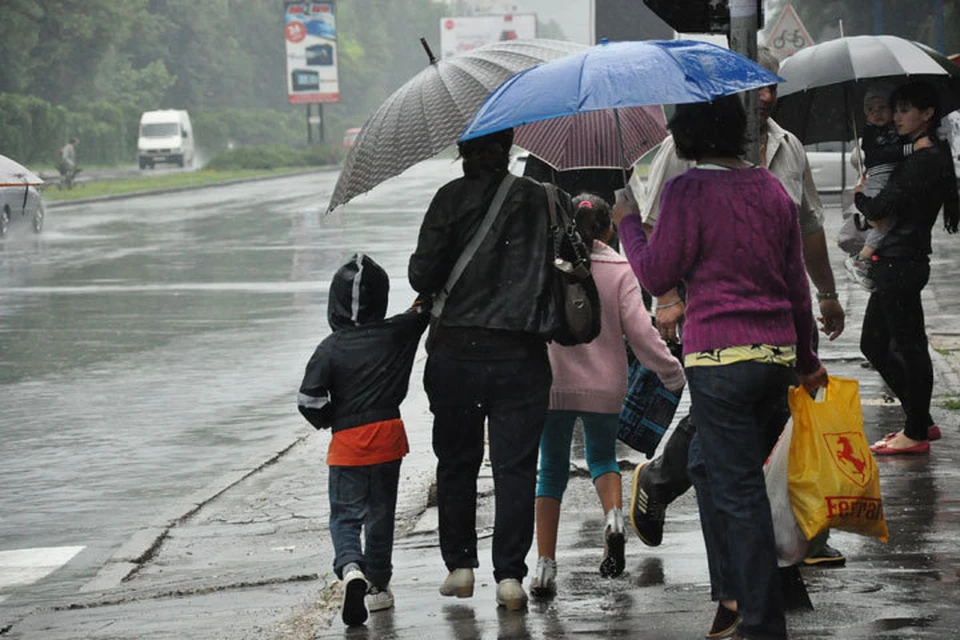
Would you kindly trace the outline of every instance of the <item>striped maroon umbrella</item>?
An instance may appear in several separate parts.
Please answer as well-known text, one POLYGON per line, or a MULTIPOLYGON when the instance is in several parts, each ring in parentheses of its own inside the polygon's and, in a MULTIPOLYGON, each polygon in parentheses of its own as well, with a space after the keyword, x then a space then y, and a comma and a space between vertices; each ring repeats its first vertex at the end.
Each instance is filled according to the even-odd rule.
POLYGON ((667 135, 663 110, 658 106, 644 106, 594 111, 529 123, 516 128, 514 143, 559 170, 597 168, 628 169, 643 155, 661 142, 667 135))

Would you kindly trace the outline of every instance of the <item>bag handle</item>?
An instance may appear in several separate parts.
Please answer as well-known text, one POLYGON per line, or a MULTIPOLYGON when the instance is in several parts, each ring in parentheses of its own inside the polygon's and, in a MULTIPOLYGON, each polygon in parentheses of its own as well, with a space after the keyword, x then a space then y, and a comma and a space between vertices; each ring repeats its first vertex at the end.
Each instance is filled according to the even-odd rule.
POLYGON ((430 314, 436 319, 439 319, 445 305, 446 300, 468 264, 474 256, 480 244, 488 234, 506 198, 508 191, 517 178, 508 172, 501 182, 480 225, 456 261, 446 282, 439 293, 435 296, 430 314))
POLYGON ((553 263, 556 268, 575 277, 579 280, 583 280, 590 276, 589 261, 589 249, 583 242, 576 230, 575 221, 569 218, 564 210, 562 214, 558 213, 558 199, 556 186, 550 183, 543 183, 547 196, 553 242, 553 263), (560 248, 564 234, 568 237, 576 255, 574 261, 565 260, 560 255, 560 248))

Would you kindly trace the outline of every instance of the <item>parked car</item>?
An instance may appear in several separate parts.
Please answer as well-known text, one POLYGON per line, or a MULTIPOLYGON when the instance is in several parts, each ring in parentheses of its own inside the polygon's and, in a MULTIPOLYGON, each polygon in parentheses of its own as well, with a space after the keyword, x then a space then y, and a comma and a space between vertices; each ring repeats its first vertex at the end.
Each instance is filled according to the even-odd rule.
POLYGON ((5 238, 17 228, 31 228, 34 233, 40 233, 43 227, 45 210, 41 195, 35 187, 0 187, 0 238, 5 238))
POLYGON ((847 143, 845 152, 841 152, 845 146, 839 142, 824 142, 805 146, 814 182, 819 193, 840 193, 846 189, 851 189, 855 187, 860 179, 853 154, 853 143, 847 143))

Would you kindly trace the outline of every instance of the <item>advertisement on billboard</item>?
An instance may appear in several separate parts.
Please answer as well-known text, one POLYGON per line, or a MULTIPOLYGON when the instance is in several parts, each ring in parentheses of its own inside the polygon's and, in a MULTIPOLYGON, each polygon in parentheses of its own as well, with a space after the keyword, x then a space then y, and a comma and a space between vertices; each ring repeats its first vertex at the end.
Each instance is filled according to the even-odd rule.
POLYGON ((339 101, 336 16, 336 0, 326 0, 310 2, 287 1, 284 4, 285 18, 284 23, 287 63, 287 84, 288 102, 295 104, 326 103, 339 101))
POLYGON ((508 40, 536 38, 537 24, 536 14, 507 14, 502 15, 459 17, 446 17, 440 19, 440 41, 441 57, 447 57, 469 51, 490 43, 508 40))

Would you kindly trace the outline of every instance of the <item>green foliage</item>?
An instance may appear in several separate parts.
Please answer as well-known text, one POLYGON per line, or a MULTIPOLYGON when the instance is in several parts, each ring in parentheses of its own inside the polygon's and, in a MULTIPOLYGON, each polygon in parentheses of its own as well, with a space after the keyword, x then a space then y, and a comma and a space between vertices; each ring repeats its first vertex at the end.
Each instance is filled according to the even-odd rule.
MULTIPOLYGON (((305 106, 287 104, 285 41, 283 35, 283 2, 275 0, 1 0, 0 31, 0 151, 25 162, 51 162, 70 135, 81 137, 80 164, 133 162, 139 117, 143 111, 166 108, 189 110, 200 151, 211 155, 233 146, 273 144, 296 146, 306 142, 305 106)), ((440 18, 452 11, 451 3, 431 0, 337 0, 340 103, 323 105, 325 139, 338 144, 345 129, 362 125, 387 96, 428 64, 418 38, 423 35, 437 52, 440 18)), ((563 37, 554 22, 540 25, 542 37, 563 37)))
POLYGON ((294 148, 276 145, 263 145, 228 151, 218 155, 205 165, 205 169, 220 171, 246 169, 274 169, 286 167, 338 165, 345 155, 344 150, 336 144, 314 145, 309 148, 294 148))

